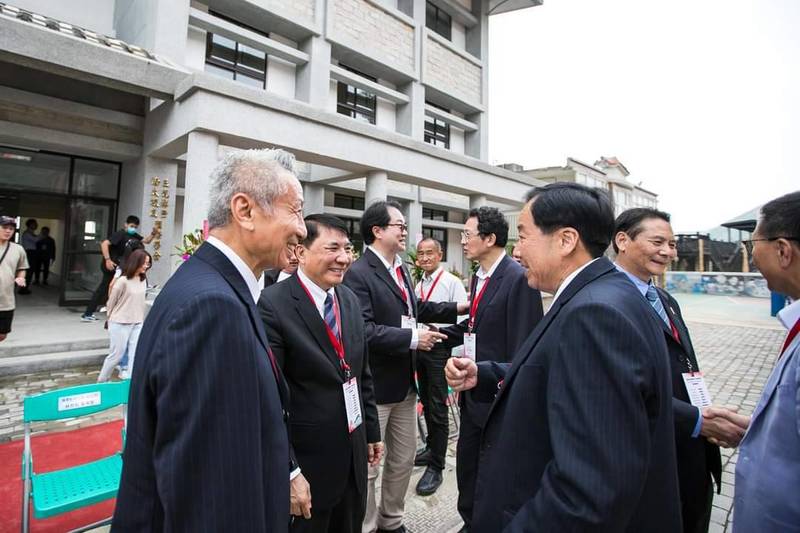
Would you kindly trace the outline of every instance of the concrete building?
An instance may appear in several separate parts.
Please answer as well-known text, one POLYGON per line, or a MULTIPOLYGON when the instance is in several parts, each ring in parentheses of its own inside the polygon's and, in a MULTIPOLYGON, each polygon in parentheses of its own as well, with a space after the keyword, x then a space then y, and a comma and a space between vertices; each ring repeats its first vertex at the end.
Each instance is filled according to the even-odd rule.
MULTIPOLYGON (((525 175, 547 183, 564 181, 580 183, 592 187, 599 187, 607 190, 612 198, 616 216, 628 209, 635 207, 657 207, 657 194, 631 182, 629 178, 630 173, 624 165, 615 157, 602 157, 592 165, 568 157, 566 166, 549 167, 516 171, 525 175)), ((517 166, 512 164, 503 167, 517 166)))
POLYGON ((229 150, 278 146, 294 152, 301 163, 307 213, 329 212, 347 219, 355 230, 365 204, 388 197, 402 202, 410 227, 411 241, 428 234, 447 242, 447 265, 466 271, 459 245, 459 231, 469 207, 488 204, 511 210, 536 179, 487 164, 488 17, 538 5, 542 0, 157 0, 14 0, 13 6, 0 1, 0 211, 49 226, 60 250, 52 273, 60 283, 60 305, 84 302, 99 280, 99 243, 130 214, 140 215, 145 233, 156 224, 162 228, 162 237, 149 248, 156 258, 150 278, 162 284, 176 267, 175 246, 184 234, 202 227, 206 212, 208 177, 217 160, 229 150))

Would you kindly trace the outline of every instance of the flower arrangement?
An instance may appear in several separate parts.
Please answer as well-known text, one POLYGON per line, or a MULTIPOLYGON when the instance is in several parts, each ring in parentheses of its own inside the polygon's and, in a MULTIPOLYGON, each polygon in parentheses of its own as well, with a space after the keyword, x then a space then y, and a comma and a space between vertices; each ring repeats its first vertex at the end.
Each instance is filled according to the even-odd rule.
POLYGON ((183 235, 182 244, 175 246, 176 250, 181 262, 187 261, 196 251, 205 240, 205 232, 200 229, 196 229, 194 232, 183 235))

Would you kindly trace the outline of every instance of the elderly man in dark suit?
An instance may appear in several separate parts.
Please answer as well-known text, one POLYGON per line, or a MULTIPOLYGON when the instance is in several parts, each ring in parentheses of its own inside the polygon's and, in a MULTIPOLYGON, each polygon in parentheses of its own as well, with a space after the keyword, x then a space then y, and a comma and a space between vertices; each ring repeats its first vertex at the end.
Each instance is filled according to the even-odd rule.
POLYGON ((454 323, 467 309, 466 304, 421 302, 416 298, 410 276, 399 255, 405 248, 408 229, 398 203, 391 201, 382 201, 371 204, 361 218, 361 233, 368 247, 346 274, 345 283, 358 296, 366 329, 382 438, 386 445, 381 492, 380 508, 376 505, 374 489, 379 467, 370 467, 366 518, 362 530, 367 533, 377 530, 404 533, 403 517, 406 492, 411 475, 416 447, 416 393, 413 377, 417 350, 428 351, 445 336, 439 332, 417 327, 422 322, 454 323))
POLYGON ((532 190, 519 218, 520 251, 530 286, 555 294, 550 309, 513 358, 513 363, 475 362, 466 358, 451 358, 446 368, 448 382, 458 390, 474 389, 475 396, 493 402, 484 428, 471 531, 479 532, 522 531, 638 532, 673 533, 681 530, 671 399, 672 395, 667 348, 647 302, 603 254, 610 242, 614 227, 613 209, 605 192, 572 183, 557 183, 532 190))
MULTIPOLYGON (((462 245, 466 259, 478 262, 479 266, 470 284, 469 299, 472 303, 469 317, 458 324, 440 330, 449 337, 444 343, 449 346, 464 345, 464 349, 475 351, 465 354, 477 361, 510 362, 513 356, 543 316, 542 300, 539 291, 528 286, 524 269, 505 253, 508 236, 508 224, 504 216, 496 207, 481 207, 470 212, 462 233, 462 245)), ((458 487, 458 510, 464 522, 463 531, 469 531, 480 452, 480 434, 490 407, 487 403, 475 401, 467 390, 461 397, 460 421, 456 468, 458 487)))
POLYGON ((365 332, 359 301, 353 292, 341 284, 345 273, 352 260, 351 247, 345 223, 332 215, 316 214, 306 218, 307 237, 296 249, 299 267, 295 275, 263 291, 258 305, 273 352, 290 388, 292 417, 289 440, 300 470, 293 474, 302 478, 309 488, 310 519, 294 519, 291 528, 292 532, 360 533, 366 505, 367 465, 379 463, 382 447, 365 332))
POLYGON ((216 167, 211 177, 208 239, 165 285, 146 320, 139 341, 129 400, 128 429, 120 486, 112 531, 287 531, 289 520, 290 451, 285 423, 288 418, 288 389, 271 352, 256 305, 260 293, 257 277, 267 268, 285 266, 286 249, 305 237, 302 188, 292 171, 292 154, 274 150, 253 150, 231 153, 216 167))
POLYGON ((721 460, 719 447, 708 439, 737 445, 746 430, 746 417, 736 414, 734 409, 692 404, 683 378, 684 374, 700 371, 688 329, 682 317, 680 308, 676 300, 666 292, 653 284, 652 277, 662 275, 670 263, 678 254, 669 214, 652 208, 635 208, 620 213, 615 224, 614 250, 617 254, 616 265, 632 282, 652 307, 651 317, 658 323, 667 342, 672 373, 673 401, 678 473, 684 533, 703 533, 708 531, 713 495, 713 479, 721 487, 721 460))

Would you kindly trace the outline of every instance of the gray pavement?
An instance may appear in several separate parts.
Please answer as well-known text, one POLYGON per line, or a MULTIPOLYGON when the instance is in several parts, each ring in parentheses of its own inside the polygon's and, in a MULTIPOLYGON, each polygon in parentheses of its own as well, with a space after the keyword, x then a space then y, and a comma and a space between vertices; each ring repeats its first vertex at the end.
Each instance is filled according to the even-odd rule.
MULTIPOLYGON (((774 363, 785 332, 773 318, 768 317, 768 302, 748 298, 732 299, 714 296, 677 295, 687 319, 701 367, 706 375, 715 404, 737 406, 742 413, 750 414, 755 406, 774 363)), ((53 388, 96 381, 98 367, 91 366, 64 370, 34 373, 0 378, 0 442, 22 437, 21 401, 24 396, 53 388)), ((452 440, 445 473, 445 483, 435 495, 421 498, 414 493, 414 487, 425 468, 416 468, 410 484, 406 512, 406 525, 413 533, 457 531, 461 524, 455 508, 457 492, 455 478, 455 442, 452 440)), ((710 532, 714 533, 730 531, 733 517, 732 507, 734 484, 734 470, 738 455, 734 450, 723 450, 723 477, 722 494, 715 495, 710 532)), ((94 420, 84 421, 75 420, 53 424, 40 429, 68 428, 118 417, 119 413, 112 412, 94 420)))

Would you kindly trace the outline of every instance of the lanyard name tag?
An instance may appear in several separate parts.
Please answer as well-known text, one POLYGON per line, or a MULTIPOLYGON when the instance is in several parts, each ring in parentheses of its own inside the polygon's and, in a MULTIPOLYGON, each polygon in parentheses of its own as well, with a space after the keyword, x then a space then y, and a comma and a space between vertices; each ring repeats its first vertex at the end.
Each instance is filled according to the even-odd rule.
POLYGON ((691 404, 699 408, 703 408, 712 405, 711 396, 707 386, 702 372, 691 372, 689 373, 683 373, 682 375, 689 397, 691 404))
POLYGON ((348 430, 351 433, 358 427, 360 426, 363 420, 360 403, 357 381, 355 377, 343 383, 344 398, 347 416, 348 430))
POLYGON ((411 316, 407 315, 403 315, 401 319, 401 328, 406 329, 417 329, 417 323, 415 318, 411 316))
POLYGON ((464 349, 463 356, 475 361, 476 358, 477 334, 471 333, 464 333, 464 349))

